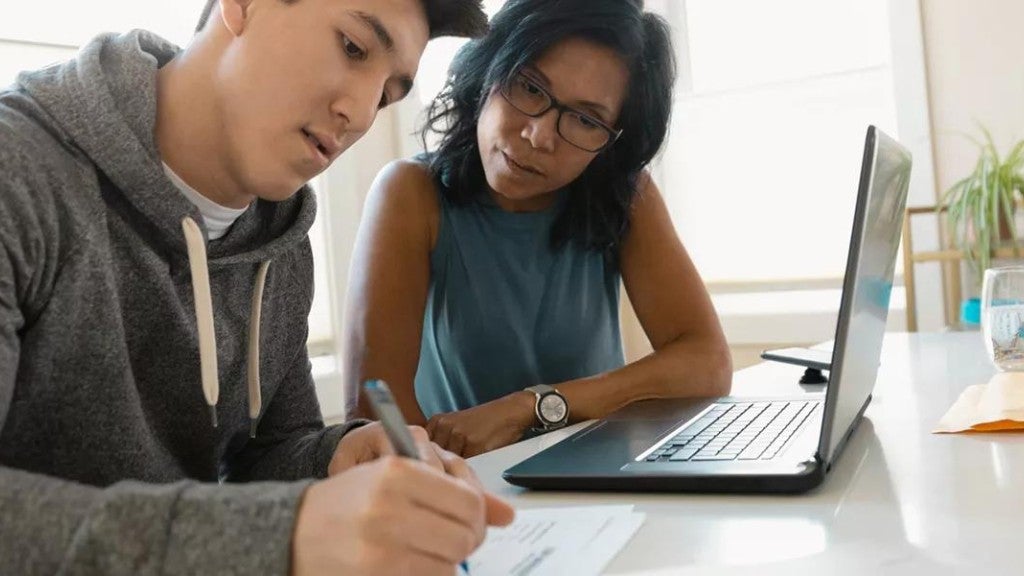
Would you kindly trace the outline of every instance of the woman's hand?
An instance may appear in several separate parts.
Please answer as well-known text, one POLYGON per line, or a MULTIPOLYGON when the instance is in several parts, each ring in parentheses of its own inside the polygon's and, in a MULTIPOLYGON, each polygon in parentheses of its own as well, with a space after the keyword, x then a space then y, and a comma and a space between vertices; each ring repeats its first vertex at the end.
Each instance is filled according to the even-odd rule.
POLYGON ((425 426, 431 440, 446 450, 467 458, 514 443, 535 423, 534 407, 535 403, 535 395, 526 391, 521 391, 466 410, 433 415, 425 426))

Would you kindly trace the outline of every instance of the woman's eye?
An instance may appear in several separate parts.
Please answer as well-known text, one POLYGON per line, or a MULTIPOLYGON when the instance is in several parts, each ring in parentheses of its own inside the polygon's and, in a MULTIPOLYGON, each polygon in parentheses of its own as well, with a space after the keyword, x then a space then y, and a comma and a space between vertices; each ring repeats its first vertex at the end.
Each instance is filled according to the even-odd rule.
POLYGON ((524 78, 521 78, 520 81, 522 88, 532 95, 537 95, 542 92, 540 88, 535 84, 524 78))
POLYGON ((582 114, 576 114, 577 121, 583 128, 590 129, 596 129, 601 127, 600 123, 594 119, 582 114))
POLYGON ((343 48, 347 56, 357 60, 362 60, 366 58, 366 52, 345 35, 341 33, 341 37, 343 48))

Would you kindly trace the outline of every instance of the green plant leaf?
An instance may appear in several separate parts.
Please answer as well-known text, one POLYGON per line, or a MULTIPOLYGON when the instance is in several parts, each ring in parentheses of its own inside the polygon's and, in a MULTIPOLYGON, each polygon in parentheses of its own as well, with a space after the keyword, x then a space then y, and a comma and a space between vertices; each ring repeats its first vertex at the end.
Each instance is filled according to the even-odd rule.
POLYGON ((1019 196, 1024 200, 1024 140, 1015 144, 1005 158, 1001 157, 990 132, 985 126, 978 124, 982 139, 967 136, 978 148, 978 157, 972 172, 958 181, 941 195, 941 205, 947 209, 947 223, 951 240, 964 254, 965 259, 974 272, 976 282, 980 284, 985 269, 990 266, 993 249, 1003 244, 1000 231, 1005 221, 1007 230, 1011 235, 1010 244, 1016 257, 1020 254, 1021 242, 1017 237, 1018 230, 1014 218, 1019 196))

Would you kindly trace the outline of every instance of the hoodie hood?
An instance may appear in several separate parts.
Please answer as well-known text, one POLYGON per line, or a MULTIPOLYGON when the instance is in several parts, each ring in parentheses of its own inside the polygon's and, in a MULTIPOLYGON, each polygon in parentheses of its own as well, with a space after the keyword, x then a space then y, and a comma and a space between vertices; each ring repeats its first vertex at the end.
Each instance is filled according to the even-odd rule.
MULTIPOLYGON (((76 58, 66 63, 19 75, 17 82, 45 112, 48 117, 37 119, 66 144, 87 156, 120 191, 133 217, 145 220, 145 225, 159 236, 156 240, 178 259, 187 259, 188 248, 181 224, 186 217, 202 223, 200 213, 180 192, 164 173, 155 138, 157 71, 180 52, 179 48, 154 34, 138 30, 123 35, 107 34, 98 37, 82 48, 76 58)), ((315 216, 315 200, 310 187, 306 186, 285 202, 256 201, 236 223, 226 237, 210 247, 210 268, 234 264, 270 261, 305 238, 315 216)))
POLYGON ((255 263, 259 267, 253 282, 248 328, 247 383, 251 432, 254 436, 262 408, 260 330, 263 294, 271 261, 279 257, 288 261, 287 254, 307 241, 307 234, 315 216, 315 199, 307 185, 286 202, 254 201, 222 240, 211 245, 199 211, 166 176, 156 143, 157 89, 158 69, 179 54, 179 48, 148 32, 136 31, 123 35, 103 35, 87 44, 71 62, 18 76, 18 83, 41 109, 36 119, 72 151, 80 151, 98 169, 101 193, 106 194, 107 204, 135 229, 141 239, 161 253, 173 269, 190 268, 203 393, 216 428, 221 379, 213 291, 218 290, 224 299, 236 303, 243 295, 244 286, 233 277, 214 289, 213 269, 231 267, 242 274, 255 263))

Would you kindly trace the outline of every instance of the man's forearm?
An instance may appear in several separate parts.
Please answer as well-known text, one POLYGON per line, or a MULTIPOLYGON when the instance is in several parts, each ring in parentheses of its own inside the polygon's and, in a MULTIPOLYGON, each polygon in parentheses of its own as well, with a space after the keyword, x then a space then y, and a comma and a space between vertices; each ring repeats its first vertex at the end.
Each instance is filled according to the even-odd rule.
POLYGON ((290 545, 297 505, 307 483, 264 483, 241 486, 183 482, 159 485, 125 481, 104 489, 41 475, 0 467, 0 574, 137 575, 211 575, 288 574, 290 562, 290 545))

